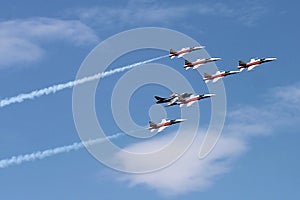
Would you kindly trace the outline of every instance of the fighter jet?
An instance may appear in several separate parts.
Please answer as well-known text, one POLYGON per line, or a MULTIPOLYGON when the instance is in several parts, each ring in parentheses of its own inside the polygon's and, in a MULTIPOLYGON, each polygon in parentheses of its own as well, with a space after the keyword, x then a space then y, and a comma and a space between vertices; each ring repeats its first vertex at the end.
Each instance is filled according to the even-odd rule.
POLYGON ((194 68, 192 69, 196 69, 200 66, 209 62, 212 62, 220 60, 222 58, 207 58, 203 59, 198 59, 194 62, 191 62, 186 59, 185 58, 185 63, 184 68, 187 70, 192 67, 194 68))
POLYGON ((158 104, 164 103, 168 103, 168 105, 171 104, 176 103, 174 102, 178 101, 179 98, 183 98, 184 99, 192 95, 191 93, 184 93, 180 94, 176 93, 172 93, 169 98, 165 98, 157 96, 155 96, 156 102, 158 104))
POLYGON ((205 46, 198 46, 194 47, 190 47, 182 48, 181 50, 176 52, 175 50, 171 49, 170 50, 169 56, 172 60, 174 57, 178 57, 179 58, 190 52, 197 50, 199 50, 205 48, 205 46))
POLYGON ((202 94, 200 95, 192 95, 187 99, 183 99, 181 98, 177 101, 172 104, 165 106, 166 107, 177 105, 180 105, 178 106, 183 107, 186 103, 187 107, 189 107, 194 103, 197 101, 214 96, 216 95, 214 94, 202 94))
POLYGON ((255 59, 253 58, 249 61, 251 62, 246 63, 241 60, 239 60, 239 65, 238 67, 241 71, 245 69, 246 68, 248 68, 248 71, 252 70, 252 69, 261 64, 266 62, 270 62, 275 60, 278 58, 267 58, 255 59))
POLYGON ((157 129, 158 129, 158 133, 162 131, 169 126, 173 124, 180 123, 186 121, 186 119, 174 119, 170 120, 162 119, 162 121, 158 124, 153 123, 155 122, 149 121, 149 126, 148 131, 149 129, 152 133, 153 132, 157 129))
POLYGON ((175 97, 163 98, 164 97, 154 96, 156 100, 156 104, 166 103, 172 101, 172 99, 176 98, 175 97))
POLYGON ((210 81, 211 79, 213 83, 226 76, 236 74, 241 72, 240 70, 238 71, 217 71, 215 74, 211 75, 207 74, 209 73, 204 73, 204 77, 203 79, 205 82, 206 83, 210 81))

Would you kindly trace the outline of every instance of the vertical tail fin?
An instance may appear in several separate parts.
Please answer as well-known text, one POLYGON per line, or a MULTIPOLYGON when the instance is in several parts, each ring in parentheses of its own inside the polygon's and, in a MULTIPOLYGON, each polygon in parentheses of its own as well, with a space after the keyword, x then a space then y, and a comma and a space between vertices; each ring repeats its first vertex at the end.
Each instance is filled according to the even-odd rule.
POLYGON ((153 128, 157 125, 154 123, 155 122, 150 121, 149 122, 149 126, 153 128))
POLYGON ((246 66, 246 63, 244 61, 240 60, 239 61, 239 66, 246 66))
POLYGON ((176 51, 175 51, 171 48, 169 54, 169 56, 172 60, 176 55, 176 51))
POLYGON ((191 62, 186 59, 185 60, 185 65, 188 65, 193 64, 191 62))
POLYGON ((157 96, 154 96, 155 100, 156 98, 156 102, 157 104, 164 103, 166 100, 166 98, 161 97, 157 96))
POLYGON ((157 96, 154 96, 156 100, 165 100, 165 98, 157 96))
POLYGON ((176 53, 174 49, 171 48, 170 50, 170 54, 172 54, 176 53))
POLYGON ((211 78, 211 75, 205 72, 204 75, 205 78, 211 78))
POLYGON ((155 131, 156 128, 157 130, 157 124, 153 123, 155 122, 149 121, 149 126, 148 130, 152 131, 151 132, 155 131))

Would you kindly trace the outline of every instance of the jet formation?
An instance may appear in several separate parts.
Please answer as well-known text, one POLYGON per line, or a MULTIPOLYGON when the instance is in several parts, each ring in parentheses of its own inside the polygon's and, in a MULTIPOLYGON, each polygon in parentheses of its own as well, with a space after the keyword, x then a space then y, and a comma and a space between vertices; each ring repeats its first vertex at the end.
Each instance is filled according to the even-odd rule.
MULTIPOLYGON (((177 106, 182 107, 185 105, 188 107, 192 106, 196 102, 208 98, 215 96, 215 94, 200 94, 196 95, 191 93, 183 93, 179 94, 173 92, 169 97, 165 97, 155 96, 156 104, 166 104, 165 107, 177 106)), ((238 66, 238 70, 226 71, 218 71, 214 74, 211 75, 206 72, 204 74, 203 80, 206 83, 210 82, 210 81, 214 83, 223 78, 227 76, 237 74, 241 72, 247 68, 249 72, 256 67, 264 63, 273 61, 278 58, 253 58, 247 63, 239 59, 238 66)), ((156 124, 149 120, 149 129, 153 133, 156 129, 159 132, 163 131, 166 128, 171 125, 183 122, 187 119, 175 119, 169 120, 163 119, 160 123, 156 124)), ((205 58, 201 59, 197 59, 196 61, 192 62, 184 58, 184 69, 188 70, 189 68, 196 69, 205 64, 210 62, 214 62, 219 60, 222 58, 205 58)), ((182 48, 181 50, 177 51, 170 49, 169 56, 172 59, 176 57, 179 58, 183 57, 184 55, 193 51, 199 50, 205 48, 205 46, 198 46, 194 47, 190 47, 182 48)))

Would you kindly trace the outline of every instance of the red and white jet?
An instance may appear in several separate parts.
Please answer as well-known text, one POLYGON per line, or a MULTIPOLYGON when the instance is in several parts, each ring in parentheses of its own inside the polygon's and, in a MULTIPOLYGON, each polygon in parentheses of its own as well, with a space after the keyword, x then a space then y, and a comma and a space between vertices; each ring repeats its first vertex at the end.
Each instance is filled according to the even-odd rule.
POLYGON ((149 126, 148 131, 149 129, 152 133, 153 132, 157 129, 158 129, 158 133, 162 131, 169 126, 173 124, 180 123, 186 121, 186 119, 174 119, 170 120, 162 119, 163 120, 159 123, 157 124, 153 123, 155 122, 149 121, 149 126))
POLYGON ((204 73, 204 77, 203 79, 205 82, 206 83, 210 81, 211 79, 213 83, 214 83, 220 79, 226 76, 236 74, 241 72, 240 70, 238 71, 217 71, 215 74, 211 75, 207 73, 204 73))
POLYGON ((245 69, 246 67, 248 70, 248 71, 252 70, 252 69, 261 64, 266 62, 270 62, 275 60, 278 58, 267 58, 255 59, 253 58, 249 61, 251 62, 246 63, 241 60, 239 61, 239 65, 238 67, 241 71, 245 69))
POLYGON ((192 67, 194 68, 192 69, 196 69, 200 66, 205 64, 209 62, 212 62, 220 60, 222 58, 206 58, 204 59, 198 59, 194 62, 191 62, 186 59, 185 58, 185 63, 184 68, 187 70, 192 67))
POLYGON ((202 94, 200 95, 192 95, 188 98, 187 99, 181 98, 180 97, 178 101, 177 101, 172 104, 165 106, 166 107, 172 106, 175 105, 180 105, 178 106, 183 107, 186 103, 187 107, 189 107, 197 101, 214 96, 216 95, 214 94, 202 94))
POLYGON ((205 48, 205 46, 198 46, 194 47, 191 47, 183 48, 179 51, 176 52, 175 50, 171 49, 170 50, 169 56, 172 60, 174 57, 178 57, 179 58, 190 52, 197 50, 199 50, 205 48))

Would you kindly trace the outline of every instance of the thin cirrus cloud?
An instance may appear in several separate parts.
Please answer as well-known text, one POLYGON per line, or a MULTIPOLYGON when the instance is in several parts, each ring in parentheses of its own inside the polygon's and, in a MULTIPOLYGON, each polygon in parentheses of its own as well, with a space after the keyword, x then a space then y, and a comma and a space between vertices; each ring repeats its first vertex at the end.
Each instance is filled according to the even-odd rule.
MULTIPOLYGON (((227 136, 221 138, 213 151, 209 156, 202 160, 197 159, 202 140, 204 133, 200 131, 196 139, 190 148, 186 151, 182 157, 169 166, 161 170, 152 173, 142 174, 128 174, 116 177, 118 181, 129 183, 129 187, 133 187, 139 185, 143 185, 155 190, 161 194, 167 196, 172 196, 194 191, 201 191, 206 189, 212 185, 216 177, 229 171, 231 164, 234 160, 236 158, 248 148, 245 146, 243 138, 227 136)), ((164 143, 163 140, 170 140, 175 133, 171 133, 157 140, 137 144, 127 147, 125 150, 132 152, 150 152, 155 148, 160 149, 164 143), (152 147, 148 149, 147 147, 152 147)), ((139 167, 144 167, 141 165, 147 165, 147 163, 130 163, 125 159, 119 157, 125 167, 131 165, 139 165, 139 167)), ((185 133, 189 135, 189 132, 185 133)))
POLYGON ((140 1, 132 0, 124 5, 114 5, 114 7, 106 6, 101 6, 89 8, 82 8, 73 10, 73 14, 79 17, 82 21, 86 21, 88 23, 94 22, 94 24, 100 25, 104 28, 114 27, 114 28, 118 27, 144 25, 169 25, 181 23, 182 26, 186 25, 191 17, 198 20, 198 22, 212 22, 210 17, 225 18, 238 22, 246 26, 251 26, 261 19, 262 16, 267 13, 267 9, 261 2, 253 1, 247 1, 232 5, 221 2, 189 2, 169 4, 159 1, 140 1))
POLYGON ((98 38, 94 31, 80 21, 74 20, 63 20, 51 18, 30 18, 32 19, 18 20, 0 21, 0 68, 7 67, 22 63, 28 63, 36 61, 42 58, 44 50, 41 44, 45 42, 65 41, 77 46, 80 45, 92 44, 98 41, 98 38))
MULTIPOLYGON (((237 108, 230 112, 227 117, 227 124, 224 128, 223 133, 216 146, 210 154, 204 160, 199 160, 197 156, 200 148, 204 133, 203 131, 199 131, 198 136, 195 141, 186 153, 178 160, 173 164, 161 170, 152 173, 144 174, 128 174, 117 176, 117 180, 128 183, 132 187, 139 185, 143 185, 155 190, 164 195, 177 195, 193 191, 202 191, 212 186, 219 176, 232 170, 234 162, 251 147, 249 144, 249 140, 255 137, 266 137, 272 134, 278 133, 287 126, 290 127, 296 126, 300 119, 295 113, 299 111, 300 101, 295 99, 293 95, 300 96, 300 84, 295 84, 288 86, 273 88, 268 94, 269 99, 262 101, 261 107, 253 107, 245 105, 237 108), (282 91, 285 91, 285 95, 282 95, 282 91)), ((166 136, 139 143, 129 146, 124 149, 133 152, 143 152, 152 151, 155 147, 160 148, 175 135, 167 134, 166 136)), ((137 164, 135 163, 128 163, 128 161, 117 155, 122 162, 124 167, 137 164)), ((141 165, 148 163, 137 163, 141 165)))

